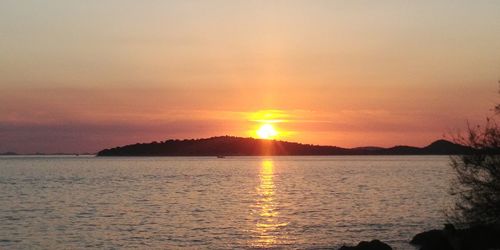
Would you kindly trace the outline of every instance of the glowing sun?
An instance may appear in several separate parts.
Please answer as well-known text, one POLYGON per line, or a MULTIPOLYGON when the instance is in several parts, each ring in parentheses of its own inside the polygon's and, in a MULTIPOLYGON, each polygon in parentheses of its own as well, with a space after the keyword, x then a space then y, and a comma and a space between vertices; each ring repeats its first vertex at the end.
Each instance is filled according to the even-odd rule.
POLYGON ((278 131, 274 128, 272 124, 263 124, 263 125, 259 127, 259 128, 256 132, 259 138, 264 139, 270 139, 278 135, 278 131))

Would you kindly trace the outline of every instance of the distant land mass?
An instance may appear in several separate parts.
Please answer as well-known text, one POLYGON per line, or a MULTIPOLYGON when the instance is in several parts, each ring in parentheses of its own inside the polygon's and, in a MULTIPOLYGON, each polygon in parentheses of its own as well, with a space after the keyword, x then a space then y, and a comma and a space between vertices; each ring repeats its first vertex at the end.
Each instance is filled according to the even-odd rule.
POLYGON ((14 155, 19 155, 17 153, 13 152, 3 152, 5 153, 0 153, 0 155, 5 155, 9 156, 14 155))
POLYGON ((162 142, 140 143, 107 149, 98 152, 96 156, 249 156, 272 155, 292 156, 293 155, 446 155, 465 154, 471 150, 468 147, 444 140, 438 140, 425 147, 400 146, 396 146, 388 148, 378 147, 367 147, 347 148, 306 144, 276 140, 270 140, 229 136, 221 136, 202 139, 168 140, 162 142))

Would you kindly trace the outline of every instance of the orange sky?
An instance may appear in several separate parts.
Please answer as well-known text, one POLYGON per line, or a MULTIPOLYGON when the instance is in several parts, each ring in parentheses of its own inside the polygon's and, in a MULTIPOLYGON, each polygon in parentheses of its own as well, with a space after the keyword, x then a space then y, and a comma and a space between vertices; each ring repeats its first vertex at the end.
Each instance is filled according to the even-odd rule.
POLYGON ((258 125, 253 116, 256 112, 275 114, 287 121, 274 124, 282 133, 276 138, 300 142, 350 147, 369 145, 389 146, 403 144, 422 146, 455 130, 464 128, 466 120, 481 123, 498 101, 497 93, 500 74, 500 33, 495 31, 500 30, 500 1, 420 1, 412 3, 397 1, 237 1, 88 1, 82 2, 52 1, 48 4, 36 1, 1 1, 0 7, 0 151, 35 152, 95 152, 103 148, 130 143, 177 138, 196 138, 220 135, 253 136, 258 125))

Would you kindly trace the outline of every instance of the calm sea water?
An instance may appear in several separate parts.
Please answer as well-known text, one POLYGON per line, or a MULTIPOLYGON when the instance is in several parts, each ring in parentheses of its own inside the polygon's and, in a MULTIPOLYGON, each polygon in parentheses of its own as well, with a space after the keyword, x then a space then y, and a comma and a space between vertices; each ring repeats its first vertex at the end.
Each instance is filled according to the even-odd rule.
POLYGON ((37 248, 54 249, 109 248, 153 248, 158 249, 195 248, 225 249, 242 248, 290 248, 299 249, 336 248, 345 243, 356 244, 361 240, 379 239, 388 242, 398 249, 412 249, 407 243, 414 234, 433 228, 441 228, 444 221, 443 210, 453 202, 447 192, 453 174, 448 157, 428 156, 337 156, 331 157, 232 157, 221 159, 205 157, 137 158, 55 157, 0 157, 0 248, 15 249, 37 248))

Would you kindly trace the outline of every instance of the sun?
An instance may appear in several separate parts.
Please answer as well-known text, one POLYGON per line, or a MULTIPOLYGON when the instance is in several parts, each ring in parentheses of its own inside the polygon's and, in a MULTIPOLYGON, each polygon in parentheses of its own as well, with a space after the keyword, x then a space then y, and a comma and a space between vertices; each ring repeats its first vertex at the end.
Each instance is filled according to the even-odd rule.
POLYGON ((276 130, 272 124, 262 124, 256 132, 257 136, 262 139, 271 139, 278 135, 278 131, 276 130))

